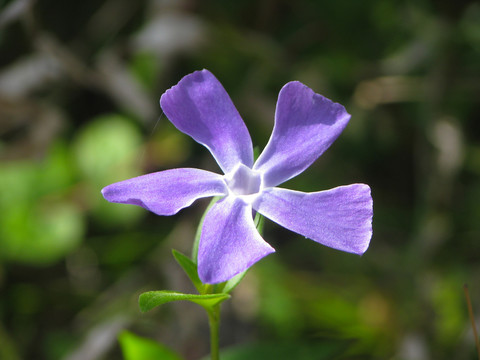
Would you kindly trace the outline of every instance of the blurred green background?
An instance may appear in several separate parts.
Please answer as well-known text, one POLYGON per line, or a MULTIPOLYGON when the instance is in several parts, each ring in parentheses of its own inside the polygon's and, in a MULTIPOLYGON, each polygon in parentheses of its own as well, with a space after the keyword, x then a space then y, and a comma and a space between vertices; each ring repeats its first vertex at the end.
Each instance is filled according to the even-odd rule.
POLYGON ((133 176, 174 167, 195 167, 219 171, 208 151, 174 128, 162 113, 157 101, 162 93, 192 71, 207 67, 223 83, 246 123, 256 146, 264 147, 271 131, 277 95, 284 83, 296 79, 346 107, 352 116, 349 126, 329 150, 307 171, 284 186, 310 192, 361 181, 370 184, 374 200, 374 233, 370 248, 363 257, 331 250, 266 221, 265 237, 278 251, 254 266, 223 309, 221 347, 258 346, 253 355, 243 348, 244 359, 280 358, 281 354, 300 359, 383 359, 406 360, 477 359, 462 285, 468 282, 474 310, 480 317, 480 4, 476 1, 312 0, 263 0, 259 1, 131 0, 0 0, 0 359, 55 359, 78 360, 123 358, 117 337, 124 330, 164 344, 189 360, 208 355, 208 323, 203 310, 190 303, 170 304, 143 316, 139 311, 136 298, 143 291, 164 289, 194 291, 171 255, 171 247, 188 253, 196 226, 207 203, 201 200, 175 217, 157 217, 138 207, 106 203, 100 195, 101 187, 133 176))

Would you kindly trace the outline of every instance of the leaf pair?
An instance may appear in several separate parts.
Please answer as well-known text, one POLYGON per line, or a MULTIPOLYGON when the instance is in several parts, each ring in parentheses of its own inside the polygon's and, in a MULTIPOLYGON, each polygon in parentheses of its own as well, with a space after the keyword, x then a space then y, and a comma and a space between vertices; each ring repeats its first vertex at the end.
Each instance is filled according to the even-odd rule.
POLYGON ((230 297, 228 294, 205 294, 201 295, 191 294, 187 294, 171 291, 153 291, 142 293, 139 298, 139 304, 142 312, 146 312, 157 306, 173 301, 186 300, 195 303, 203 307, 207 310, 217 305, 230 297))
POLYGON ((172 251, 174 257, 178 263, 183 269, 199 293, 200 294, 186 294, 178 292, 162 290, 146 292, 140 295, 139 300, 140 308, 142 312, 146 312, 157 306, 170 302, 184 300, 195 303, 204 307, 207 311, 224 301, 230 298, 229 293, 236 287, 246 273, 241 273, 228 281, 220 284, 211 285, 202 283, 198 276, 197 270, 197 266, 190 258, 175 250, 172 251))

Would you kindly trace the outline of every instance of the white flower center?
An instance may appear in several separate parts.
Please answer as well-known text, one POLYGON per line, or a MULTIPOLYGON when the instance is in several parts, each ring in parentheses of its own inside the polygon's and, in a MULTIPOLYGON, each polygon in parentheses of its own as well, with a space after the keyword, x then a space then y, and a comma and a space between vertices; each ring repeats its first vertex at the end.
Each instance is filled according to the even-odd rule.
POLYGON ((257 172, 242 164, 241 164, 224 177, 226 183, 229 189, 232 194, 242 198, 247 202, 251 203, 261 191, 263 188, 262 177, 261 173, 257 172))

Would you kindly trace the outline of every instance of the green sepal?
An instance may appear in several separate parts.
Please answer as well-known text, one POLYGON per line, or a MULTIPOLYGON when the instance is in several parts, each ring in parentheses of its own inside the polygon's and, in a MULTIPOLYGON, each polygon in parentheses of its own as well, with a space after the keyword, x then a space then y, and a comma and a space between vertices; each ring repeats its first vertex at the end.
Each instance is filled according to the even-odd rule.
POLYGON ((146 312, 160 305, 170 302, 184 300, 192 302, 202 306, 207 310, 211 310, 215 306, 228 299, 230 295, 224 293, 218 294, 205 294, 201 295, 191 294, 187 294, 171 291, 149 291, 151 292, 142 293, 139 298, 139 304, 141 312, 146 312))
POLYGON ((263 235, 264 224, 265 220, 264 216, 257 212, 255 215, 254 222, 256 228, 260 235, 263 235))
POLYGON ((243 272, 238 274, 232 278, 227 281, 224 286, 222 290, 223 293, 230 293, 240 282, 244 277, 247 272, 247 270, 246 270, 243 272))
POLYGON ((254 160, 255 162, 258 158, 261 152, 260 153, 260 148, 257 146, 256 145, 253 149, 254 160))
POLYGON ((172 248, 172 253, 175 259, 185 272, 197 290, 201 294, 205 294, 205 286, 199 278, 198 274, 197 265, 190 258, 176 250, 172 248))

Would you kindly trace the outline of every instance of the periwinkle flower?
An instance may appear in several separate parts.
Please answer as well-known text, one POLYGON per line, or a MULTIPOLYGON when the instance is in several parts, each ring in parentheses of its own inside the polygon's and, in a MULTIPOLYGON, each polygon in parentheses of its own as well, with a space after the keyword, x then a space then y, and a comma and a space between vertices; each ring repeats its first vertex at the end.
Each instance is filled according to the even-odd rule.
POLYGON ((205 215, 198 251, 198 274, 203 283, 217 283, 225 281, 248 268, 265 256, 275 251, 257 232, 252 215, 257 212, 288 229, 329 247, 362 255, 368 248, 372 233, 373 204, 368 184, 356 184, 337 187, 331 190, 309 193, 284 189, 277 186, 304 171, 332 144, 348 123, 350 116, 343 106, 315 93, 302 83, 295 81, 287 83, 279 92, 273 132, 266 147, 255 162, 249 132, 227 93, 218 80, 206 69, 186 76, 175 86, 165 92, 160 99, 162 109, 171 122, 180 130, 208 148, 225 175, 192 168, 181 168, 152 173, 109 185, 102 190, 104 198, 112 202, 138 205, 158 215, 172 215, 193 203, 196 199, 215 196, 223 196, 205 215))

